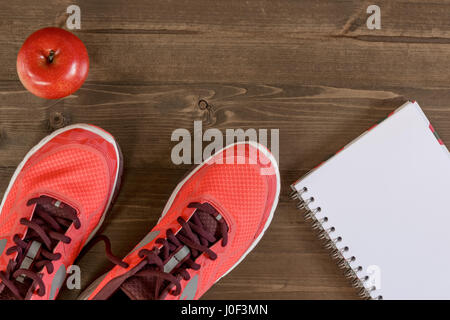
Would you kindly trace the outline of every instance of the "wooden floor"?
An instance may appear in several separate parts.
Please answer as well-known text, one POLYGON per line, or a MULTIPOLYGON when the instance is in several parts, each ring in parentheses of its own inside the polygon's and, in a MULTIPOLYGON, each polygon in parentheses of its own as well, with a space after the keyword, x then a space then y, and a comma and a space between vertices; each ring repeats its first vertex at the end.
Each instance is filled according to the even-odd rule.
MULTIPOLYGON (((119 141, 125 157, 125 169, 123 187, 117 202, 106 221, 104 233, 112 239, 113 252, 124 256, 155 224, 173 188, 189 169, 188 165, 175 166, 171 161, 171 132, 177 128, 193 129, 193 120, 203 120, 203 128, 275 128, 280 130, 280 164, 282 183, 280 202, 271 226, 257 248, 229 275, 213 287, 203 298, 212 299, 354 299, 356 294, 288 197, 288 185, 410 98, 418 101, 446 143, 450 142, 450 1, 376 1, 381 8, 382 30, 368 30, 366 26, 366 9, 373 1, 260 0, 146 1, 109 0, 95 1, 29 1, 3 3, 0 12, 0 190, 4 191, 15 168, 29 149, 51 131, 66 124, 86 122, 100 126, 111 132, 119 141), (84 86, 72 96, 58 101, 47 101, 33 96, 22 87, 16 73, 16 55, 25 37, 39 28, 64 23, 66 7, 75 2, 81 7, 82 29, 75 32, 85 44, 89 52, 91 66, 89 76, 84 86), (211 107, 202 111, 198 106, 199 99, 205 99, 211 107)), ((77 260, 82 268, 82 288, 110 267, 101 244, 77 260)), ((59 298, 75 298, 80 291, 65 289, 59 298)))

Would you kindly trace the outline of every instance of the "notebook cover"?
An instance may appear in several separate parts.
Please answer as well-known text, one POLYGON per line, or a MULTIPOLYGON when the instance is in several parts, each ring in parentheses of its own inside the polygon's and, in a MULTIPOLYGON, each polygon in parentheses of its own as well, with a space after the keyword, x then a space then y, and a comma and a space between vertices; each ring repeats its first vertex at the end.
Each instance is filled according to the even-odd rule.
POLYGON ((450 195, 450 154, 416 102, 408 102, 399 108, 389 117, 350 143, 338 153, 291 186, 297 191, 308 190, 299 196, 304 203, 314 199, 307 207, 310 211, 320 207, 320 212, 315 213, 315 220, 323 223, 323 231, 329 232, 329 240, 342 238, 335 246, 349 263, 343 266, 353 268, 363 267, 357 276, 370 292, 371 297, 381 296, 385 299, 450 299, 450 279, 447 275, 450 265, 450 254, 448 250, 450 243, 450 195), (324 216, 329 221, 323 222, 324 216))

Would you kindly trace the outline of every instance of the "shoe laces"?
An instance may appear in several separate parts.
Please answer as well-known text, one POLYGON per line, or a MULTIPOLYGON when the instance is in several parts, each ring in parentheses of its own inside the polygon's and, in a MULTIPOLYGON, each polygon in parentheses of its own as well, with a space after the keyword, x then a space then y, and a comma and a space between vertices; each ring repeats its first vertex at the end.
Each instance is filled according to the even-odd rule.
POLYGON ((81 224, 76 212, 72 207, 59 201, 47 196, 43 196, 30 199, 27 203, 27 206, 36 205, 33 215, 31 219, 21 218, 19 223, 27 227, 27 229, 24 237, 18 234, 13 235, 14 245, 8 248, 6 252, 7 255, 17 254, 16 258, 9 260, 6 270, 0 272, 0 278, 4 287, 7 287, 17 299, 25 299, 23 292, 23 284, 25 281, 30 282, 27 278, 31 280, 31 287, 25 286, 37 291, 38 296, 44 296, 46 289, 40 273, 45 268, 49 274, 53 274, 54 268, 53 263, 63 256, 59 253, 53 253, 54 249, 59 242, 69 244, 72 239, 64 234, 72 223, 76 230, 80 228, 81 224), (32 252, 32 257, 29 256, 31 250, 32 252))
MULTIPOLYGON (((167 293, 176 296, 181 294, 181 279, 188 280, 190 279, 189 269, 195 270, 199 270, 202 266, 195 261, 200 255, 205 254, 210 260, 217 260, 217 254, 209 248, 221 239, 221 246, 224 247, 228 244, 228 227, 225 221, 217 211, 208 203, 199 203, 195 202, 188 205, 189 208, 196 208, 195 212, 187 222, 179 216, 176 221, 180 224, 181 228, 176 235, 170 228, 166 232, 166 236, 155 239, 155 243, 161 247, 154 246, 151 250, 147 249, 142 249, 138 252, 138 256, 147 263, 130 277, 152 278, 157 280, 154 289, 154 295, 155 299, 162 299, 167 293), (218 222, 218 232, 215 234, 208 230, 205 224, 196 213, 200 212, 207 213, 214 217, 218 222), (169 266, 169 261, 183 249, 183 258, 175 261, 176 265, 169 266)), ((111 252, 110 240, 103 235, 93 241, 104 240, 106 255, 111 262, 124 268, 128 268, 129 264, 114 256, 111 252)))

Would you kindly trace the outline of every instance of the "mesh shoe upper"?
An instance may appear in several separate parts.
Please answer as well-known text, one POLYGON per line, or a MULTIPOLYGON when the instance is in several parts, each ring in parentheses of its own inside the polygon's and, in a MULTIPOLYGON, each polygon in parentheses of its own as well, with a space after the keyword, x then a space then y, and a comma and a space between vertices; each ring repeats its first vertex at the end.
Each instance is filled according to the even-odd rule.
MULTIPOLYGON (((219 279, 237 265, 256 244, 270 223, 278 198, 280 185, 277 164, 266 148, 259 145, 246 143, 244 149, 238 150, 236 145, 230 146, 214 155, 210 160, 197 167, 174 191, 158 223, 144 240, 129 254, 122 260, 128 267, 116 266, 97 283, 81 296, 85 299, 105 299, 122 286, 125 291, 143 291, 142 286, 137 278, 129 279, 142 269, 144 251, 164 250, 163 239, 168 238, 168 231, 175 234, 183 232, 183 224, 179 221, 190 221, 198 212, 196 208, 191 206, 192 203, 206 204, 213 207, 220 219, 226 221, 228 242, 224 247, 221 241, 210 244, 209 248, 218 258, 212 259, 210 253, 203 253, 194 260, 201 267, 196 270, 188 267, 189 277, 182 277, 176 268, 170 273, 179 279, 182 293, 174 295, 172 290, 166 295, 161 296, 165 299, 198 299, 219 279)), ((175 251, 163 261, 165 267, 177 252, 175 251)), ((151 298, 141 292, 135 298, 151 298)), ((206 221, 202 227, 206 229, 213 229, 206 221)), ((163 270, 154 263, 151 268, 163 270)), ((127 292, 128 296, 133 295, 127 292)))
MULTIPOLYGON (((52 292, 51 287, 58 270, 64 269, 63 276, 57 276, 64 279, 66 268, 71 265, 88 239, 98 227, 110 202, 119 177, 120 157, 117 145, 111 135, 96 127, 87 125, 75 125, 60 130, 43 140, 29 152, 17 169, 4 196, 0 214, 0 238, 7 242, 0 256, 0 271, 5 272, 9 262, 17 257, 17 252, 7 255, 7 249, 15 245, 14 236, 18 234, 21 239, 27 234, 28 227, 21 223, 21 219, 32 220, 36 205, 26 205, 30 199, 45 196, 55 199, 57 205, 62 202, 75 210, 80 223, 80 229, 70 225, 64 234, 71 239, 70 243, 58 242, 54 249, 54 253, 61 253, 61 259, 53 263, 55 271, 50 274, 43 268, 42 273, 42 279, 46 286, 45 294, 41 297, 34 292, 30 292, 27 298, 34 299, 43 299, 54 298, 61 284, 52 292)), ((4 285, 0 284, 0 290, 4 290, 4 285)))

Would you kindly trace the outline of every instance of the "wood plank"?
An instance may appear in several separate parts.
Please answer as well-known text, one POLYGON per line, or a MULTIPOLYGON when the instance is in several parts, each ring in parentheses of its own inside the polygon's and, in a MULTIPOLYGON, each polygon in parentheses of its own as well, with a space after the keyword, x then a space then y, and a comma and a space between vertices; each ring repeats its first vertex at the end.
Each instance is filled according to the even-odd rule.
MULTIPOLYGON (((348 21, 365 15, 360 2, 329 2, 319 5, 314 2, 287 1, 272 5, 270 1, 234 2, 231 6, 217 3, 213 6, 207 1, 200 1, 194 7, 181 2, 174 6, 132 5, 124 1, 110 1, 107 6, 103 3, 83 2, 82 6, 87 20, 78 34, 88 47, 91 59, 91 69, 88 81, 116 82, 167 81, 202 82, 235 82, 320 84, 332 86, 371 86, 380 84, 398 86, 408 83, 412 86, 444 86, 448 83, 450 75, 448 64, 448 21, 446 13, 450 5, 448 1, 437 3, 419 2, 394 4, 390 2, 383 7, 384 29, 370 33, 360 21, 343 33, 348 21)), ((63 14, 66 5, 56 3, 47 14, 53 16, 45 23, 41 16, 47 12, 36 3, 27 3, 28 15, 7 26, 0 40, 0 50, 6 61, 0 72, 0 79, 4 80, 15 73, 15 56, 25 36, 44 24, 53 24, 54 17, 63 14), (40 23, 32 24, 30 20, 39 19, 40 23)), ((10 8, 12 17, 19 10, 17 5, 10 8)))
POLYGON ((101 126, 116 136, 124 151, 127 167, 156 166, 173 167, 170 156, 171 148, 178 143, 171 141, 171 134, 177 127, 192 130, 194 120, 203 120, 203 130, 213 127, 221 129, 233 128, 280 129, 280 156, 281 168, 292 170, 299 167, 303 169, 314 167, 318 159, 324 159, 380 120, 410 97, 419 100, 445 142, 450 141, 449 108, 447 102, 450 95, 448 90, 437 88, 418 89, 409 87, 403 88, 378 87, 376 91, 320 86, 279 86, 238 84, 232 85, 211 84, 143 85, 115 85, 87 84, 75 95, 60 101, 52 101, 39 105, 40 99, 32 97, 21 89, 19 84, 6 83, 1 86, 3 108, 0 117, 1 132, 0 141, 5 151, 0 156, 0 166, 14 166, 36 142, 58 126, 53 125, 55 116, 62 116, 64 124, 88 122, 101 126), (201 110, 198 106, 199 99, 206 99, 212 107, 208 110, 201 110))

